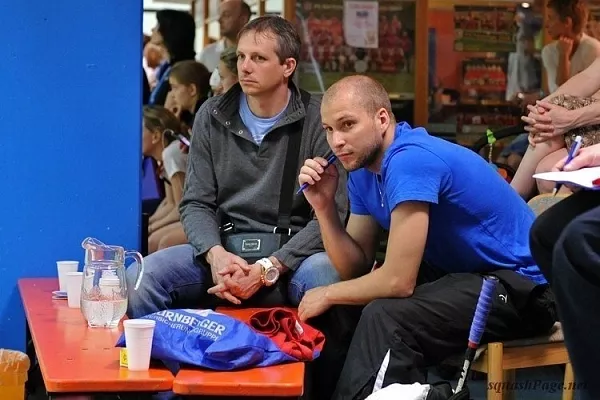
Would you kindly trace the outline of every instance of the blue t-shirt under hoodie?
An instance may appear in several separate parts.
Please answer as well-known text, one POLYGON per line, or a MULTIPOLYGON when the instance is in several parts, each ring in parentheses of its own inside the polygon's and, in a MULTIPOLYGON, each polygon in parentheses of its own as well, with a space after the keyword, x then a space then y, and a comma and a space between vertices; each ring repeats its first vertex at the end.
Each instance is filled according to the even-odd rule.
POLYGON ((407 123, 399 123, 396 127, 394 142, 384 154, 380 176, 363 168, 350 173, 348 183, 351 213, 359 215, 372 215, 384 229, 389 230, 392 210, 405 201, 422 201, 430 204, 430 221, 424 259, 429 264, 449 273, 464 272, 489 272, 503 268, 513 270, 539 284, 546 283, 529 250, 529 232, 535 216, 527 204, 507 182, 482 158, 472 150, 429 135, 424 128, 411 128, 407 123))

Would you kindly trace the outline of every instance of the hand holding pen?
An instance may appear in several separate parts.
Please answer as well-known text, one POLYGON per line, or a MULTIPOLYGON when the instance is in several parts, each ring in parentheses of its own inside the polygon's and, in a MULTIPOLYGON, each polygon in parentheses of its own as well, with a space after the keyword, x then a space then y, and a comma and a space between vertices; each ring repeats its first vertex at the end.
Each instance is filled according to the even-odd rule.
POLYGON ((299 178, 300 190, 297 192, 298 194, 302 192, 315 211, 323 208, 330 204, 335 204, 335 194, 337 190, 339 174, 336 167, 331 165, 336 161, 336 156, 332 155, 327 159, 320 157, 306 160, 300 171, 299 178))
MULTIPOLYGON (((569 150, 566 160, 560 170, 563 170, 565 166, 566 166, 570 163, 580 150, 582 142, 582 136, 577 136, 572 144, 570 149, 569 150)), ((563 184, 559 183, 558 182, 553 190, 553 196, 555 196, 561 188, 563 184)))
MULTIPOLYGON (((330 165, 334 163, 337 158, 335 155, 331 155, 326 161, 326 164, 322 164, 323 167, 326 168, 330 165)), ((301 183, 301 187, 299 189, 296 193, 297 194, 299 194, 309 187, 309 183, 307 182, 305 183, 301 183)))

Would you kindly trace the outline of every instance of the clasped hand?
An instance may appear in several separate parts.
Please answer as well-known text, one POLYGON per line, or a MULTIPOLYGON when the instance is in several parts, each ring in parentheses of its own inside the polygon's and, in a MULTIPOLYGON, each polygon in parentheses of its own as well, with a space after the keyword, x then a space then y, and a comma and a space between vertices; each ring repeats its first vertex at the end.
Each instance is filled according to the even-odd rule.
POLYGON ((213 281, 216 285, 207 290, 209 294, 213 294, 234 304, 239 305, 241 301, 249 298, 260 289, 262 285, 261 276, 261 269, 260 265, 256 264, 249 265, 245 260, 238 256, 229 252, 225 252, 215 259, 211 265, 211 270, 213 281))
POLYGON ((563 107, 543 101, 539 101, 534 105, 526 106, 529 111, 528 115, 521 118, 526 124, 525 129, 529 134, 529 141, 532 146, 549 140, 558 136, 563 135, 570 130, 575 118, 572 112, 563 107))

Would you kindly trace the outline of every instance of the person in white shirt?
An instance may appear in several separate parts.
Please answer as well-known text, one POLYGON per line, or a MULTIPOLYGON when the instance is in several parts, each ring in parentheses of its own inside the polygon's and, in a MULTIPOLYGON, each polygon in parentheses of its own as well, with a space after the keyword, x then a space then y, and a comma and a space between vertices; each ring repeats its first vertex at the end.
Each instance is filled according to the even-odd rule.
MULTIPOLYGON (((557 91, 561 85, 591 65, 600 55, 600 43, 583 32, 588 16, 588 9, 584 0, 548 0, 547 9, 546 29, 554 41, 545 46, 542 51, 543 64, 547 74, 547 85, 552 94, 544 100, 549 100, 559 94, 557 91)), ((536 172, 548 172, 556 162, 565 156, 567 151, 565 145, 564 135, 560 135, 534 146, 530 144, 510 185, 524 198, 528 199, 535 193, 536 182, 532 175, 536 172)), ((539 182, 536 187, 540 193, 552 192, 553 186, 539 182)), ((528 106, 529 110, 535 110, 542 115, 545 111, 538 104, 534 106, 528 106)), ((545 102, 548 106, 561 107, 556 104, 552 105, 545 102)), ((529 120, 523 120, 529 124, 529 120)), ((530 134, 530 143, 532 138, 530 134)))
POLYGON ((164 107, 155 105, 148 105, 143 108, 143 124, 142 151, 143 155, 154 158, 162 167, 162 175, 168 182, 165 186, 166 196, 149 220, 148 235, 148 252, 152 253, 160 249, 179 244, 188 243, 180 221, 179 206, 182 197, 187 165, 187 155, 180 150, 178 141, 174 137, 173 133, 179 132, 181 125, 176 116, 164 107))
POLYGON ((221 40, 206 46, 201 52, 198 61, 205 65, 212 74, 210 80, 210 84, 213 89, 217 89, 220 83, 220 76, 217 68, 220 60, 220 56, 224 49, 236 46, 238 33, 245 24, 249 21, 251 14, 250 7, 244 1, 238 0, 225 0, 221 2, 219 10, 219 20, 221 40))
POLYGON ((600 42, 583 32, 588 18, 588 11, 585 0, 548 0, 547 8, 546 28, 553 41, 545 46, 542 50, 542 61, 547 74, 548 89, 550 93, 554 92, 571 77, 584 70, 600 55, 600 42))

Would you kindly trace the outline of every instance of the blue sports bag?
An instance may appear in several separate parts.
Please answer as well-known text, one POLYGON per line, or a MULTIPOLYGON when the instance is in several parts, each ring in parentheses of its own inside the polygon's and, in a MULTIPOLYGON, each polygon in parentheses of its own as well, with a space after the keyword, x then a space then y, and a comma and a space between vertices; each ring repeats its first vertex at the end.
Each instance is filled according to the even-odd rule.
MULTIPOLYGON (((143 319, 156 320, 156 325, 154 331, 151 358, 162 361, 170 370, 177 370, 183 364, 221 371, 275 365, 298 360, 285 353, 267 336, 258 332, 243 322, 229 316, 207 309, 200 310, 190 309, 163 310, 143 317, 143 319)), ((126 347, 124 332, 116 343, 116 347, 126 347)))

